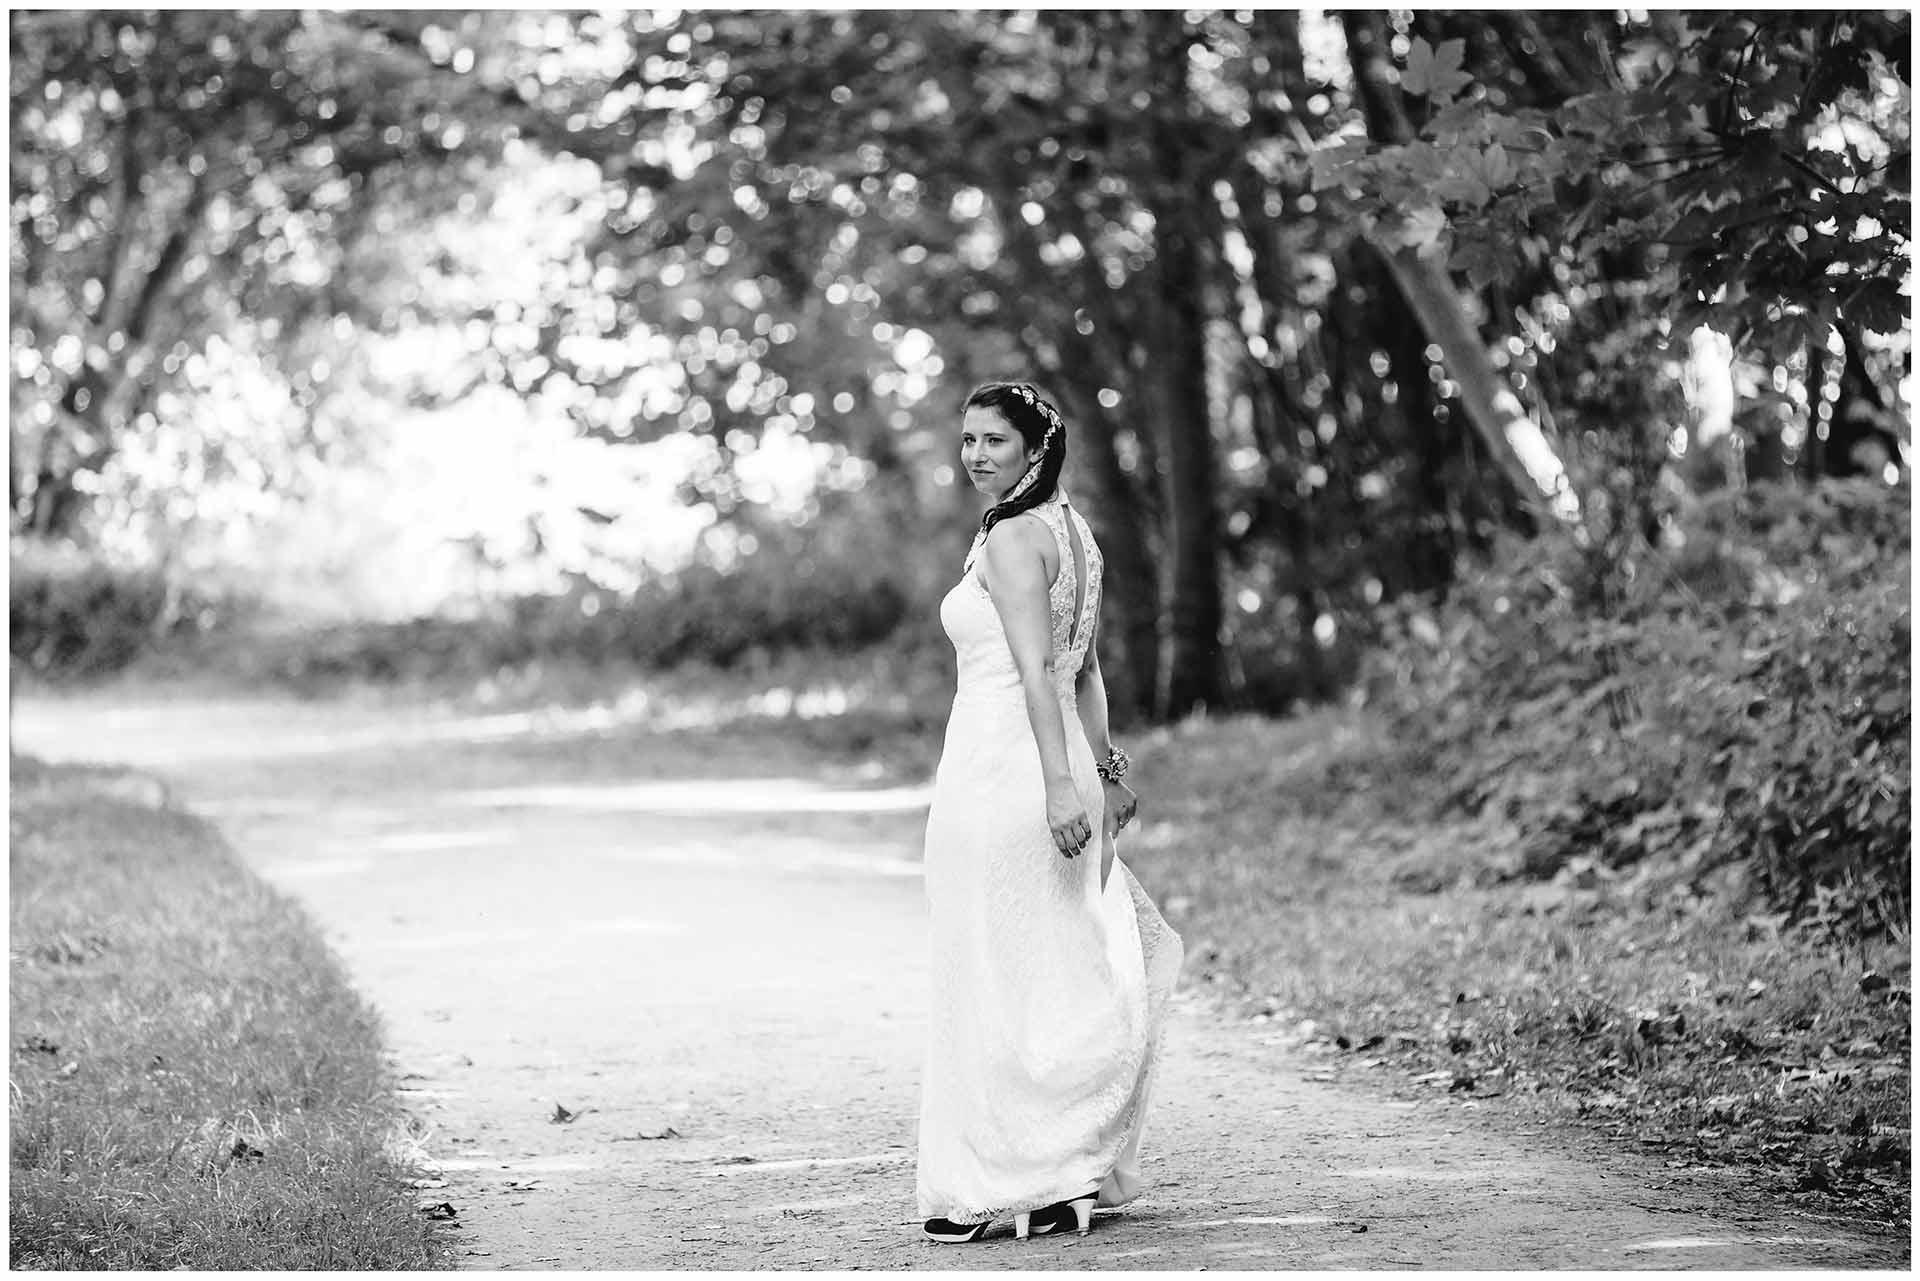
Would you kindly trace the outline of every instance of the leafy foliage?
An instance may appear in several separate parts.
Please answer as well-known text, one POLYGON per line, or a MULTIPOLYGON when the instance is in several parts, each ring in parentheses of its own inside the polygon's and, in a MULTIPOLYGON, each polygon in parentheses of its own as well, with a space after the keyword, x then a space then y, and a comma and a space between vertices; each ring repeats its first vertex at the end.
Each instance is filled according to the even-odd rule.
MULTIPOLYGON (((771 591, 785 591, 829 520, 820 501, 776 502, 764 475, 785 468, 858 506, 912 611, 929 611, 951 552, 902 528, 965 528, 968 498, 952 469, 952 409, 970 380, 1035 377, 1060 401, 1073 428, 1071 492, 1087 508, 1113 569, 1103 636, 1116 716, 1234 705, 1276 710, 1337 695, 1397 597, 1440 589, 1501 530, 1534 528, 1514 426, 1572 487, 1595 578, 1617 593, 1678 492, 1740 482, 1742 446, 1772 472, 1902 471, 1904 333, 1888 332, 1906 256, 1899 176, 1907 143, 1902 15, 1359 12, 409 13, 341 14, 19 14, 13 24, 14 527, 71 533, 120 565, 164 561, 176 581, 206 576, 268 526, 265 511, 321 493, 363 441, 420 408, 498 414, 686 462, 678 500, 724 547, 753 545, 771 591), (1702 414, 1683 350, 1703 316, 1738 336, 1724 469, 1685 466, 1672 442, 1702 414)), ((643 576, 649 498, 608 485, 571 504, 543 480, 523 538, 473 535, 458 562, 493 605, 550 571, 596 575, 547 611, 576 607, 583 636, 607 625, 593 610, 643 576)), ((739 648, 730 621, 761 618, 773 646, 792 639, 785 617, 688 589, 686 644, 739 648)))
POLYGON ((1400 726, 1352 709, 1322 709, 1285 722, 1225 717, 1157 731, 1136 754, 1147 815, 1125 855, 1188 941, 1188 981, 1225 994, 1324 1073, 1440 1111, 1460 1104, 1559 1134, 1582 1128, 1639 1155, 1665 1158, 1665 1177, 1684 1182, 1694 1170, 1717 1196, 1734 1186, 1812 1213, 1900 1227, 1908 1220, 1911 974, 1907 942, 1901 937, 1845 943, 1785 927, 1781 914, 1715 897, 1645 895, 1626 873, 1582 863, 1547 884, 1511 876, 1525 838, 1503 817, 1434 815, 1407 775, 1400 726))
POLYGON ((9 642, 12 659, 39 675, 60 678, 102 677, 124 668, 159 641, 200 635, 243 614, 245 605, 225 595, 179 585, 158 569, 116 568, 69 546, 17 540, 10 550, 9 642))
POLYGON ((458 207, 460 188, 433 177, 499 152, 513 109, 433 55, 436 30, 427 19, 283 12, 240 20, 219 12, 10 12, 11 328, 19 377, 13 386, 11 517, 42 535, 84 536, 96 529, 85 515, 99 493, 108 528, 183 506, 169 483, 249 474, 261 490, 297 486, 299 460, 338 446, 357 426, 328 403, 365 375, 359 347, 366 334, 397 327, 404 288, 385 288, 383 243, 410 215, 458 207))
POLYGON ((1317 190, 1342 189, 1394 242, 1445 255, 1477 284, 1517 281, 1557 258, 1576 263, 1625 252, 1662 271, 1675 325, 1714 324, 1744 349, 1750 342, 1781 357, 1839 324, 1883 335, 1900 333, 1909 309, 1901 291, 1910 267, 1909 17, 1902 11, 1742 14, 1666 11, 1610 31, 1587 15, 1565 15, 1549 31, 1534 25, 1502 58, 1483 52, 1465 69, 1466 39, 1411 38, 1399 86, 1422 104, 1418 136, 1373 148, 1351 137, 1312 156, 1317 190), (1558 83, 1539 74, 1540 61, 1557 71, 1558 83))
POLYGON ((511 597, 470 618, 421 618, 392 623, 348 622, 310 629, 261 647, 264 676, 315 691, 352 683, 482 681, 544 665, 589 665, 613 671, 657 672, 685 663, 705 663, 722 670, 753 670, 793 653, 845 656, 894 638, 907 648, 913 585, 899 562, 887 560, 871 535, 842 513, 803 535, 775 520, 761 530, 766 539, 805 538, 804 547, 776 547, 773 555, 747 555, 728 565, 707 558, 672 574, 649 578, 629 591, 613 591, 579 575, 564 592, 511 597))
POLYGON ((1717 874, 1799 918, 1846 938, 1906 930, 1910 832, 1908 612, 1904 501, 1877 485, 1839 483, 1810 492, 1757 488, 1704 503, 1679 522, 1680 550, 1645 560, 1623 594, 1581 592, 1591 578, 1576 550, 1555 561, 1514 550, 1471 577, 1437 615, 1409 609, 1399 643, 1375 664, 1374 694, 1395 714, 1411 755, 1448 807, 1496 813, 1519 824, 1530 840, 1515 874, 1549 878, 1576 861, 1642 874, 1649 886, 1701 887, 1717 874))

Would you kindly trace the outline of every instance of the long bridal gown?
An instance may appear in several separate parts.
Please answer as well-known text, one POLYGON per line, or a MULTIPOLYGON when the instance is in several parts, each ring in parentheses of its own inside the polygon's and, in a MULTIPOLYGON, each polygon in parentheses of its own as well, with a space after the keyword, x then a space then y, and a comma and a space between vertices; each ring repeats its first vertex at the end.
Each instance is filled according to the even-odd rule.
POLYGON ((919 1136, 917 1194, 920 1216, 972 1224, 1097 1192, 1099 1206, 1121 1206, 1141 1193, 1140 1147, 1162 1023, 1182 957, 1182 944, 1111 847, 1101 849, 1105 796, 1078 716, 1074 684, 1098 619, 1103 561, 1085 522, 1062 497, 1033 509, 1052 531, 1060 550, 1060 569, 1050 589, 1054 687, 1061 704, 1073 781, 1097 839, 1073 860, 1060 855, 1049 834, 1039 753, 1006 634, 977 570, 978 543, 960 581, 943 599, 939 615, 957 653, 958 685, 934 789, 925 842, 925 884, 930 917, 931 999, 919 1136))

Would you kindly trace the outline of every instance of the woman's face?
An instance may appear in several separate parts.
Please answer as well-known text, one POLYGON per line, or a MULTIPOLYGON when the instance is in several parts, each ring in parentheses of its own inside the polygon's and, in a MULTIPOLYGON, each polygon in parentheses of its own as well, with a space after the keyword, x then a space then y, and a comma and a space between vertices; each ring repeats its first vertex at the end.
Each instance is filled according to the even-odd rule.
POLYGON ((1028 448, 1022 436, 997 409, 987 406, 972 406, 964 414, 961 436, 960 459, 975 488, 991 502, 999 502, 1041 457, 1041 448, 1028 448))

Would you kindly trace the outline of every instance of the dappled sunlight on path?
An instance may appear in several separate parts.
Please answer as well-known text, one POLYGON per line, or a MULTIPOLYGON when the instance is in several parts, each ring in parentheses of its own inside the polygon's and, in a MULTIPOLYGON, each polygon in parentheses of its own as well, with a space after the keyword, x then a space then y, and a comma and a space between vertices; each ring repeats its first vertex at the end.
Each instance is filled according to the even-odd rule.
POLYGON ((588 786, 553 785, 485 790, 441 796, 440 804, 506 809, 547 809, 668 815, 895 813, 925 810, 931 799, 931 787, 850 790, 825 786, 816 780, 778 779, 688 779, 665 782, 588 786))
POLYGON ((457 1263, 480 1268, 924 1268, 957 1269, 1449 1267, 1468 1268, 1857 1266, 1891 1262, 1896 1248, 1724 1206, 1703 1211, 1654 1166, 1561 1152, 1536 1136, 1506 1136, 1459 1100, 1418 1108, 1340 1092, 1312 1079, 1269 1028, 1224 1021, 1192 987, 1178 998, 1148 1141, 1149 1193, 1123 1214, 1101 1214, 1091 1237, 1013 1243, 1004 1227, 973 1248, 922 1243, 913 1214, 913 1148, 925 1020, 925 904, 917 874, 927 790, 846 768, 833 777, 815 752, 767 734, 743 744, 567 714, 470 718, 411 708, 161 700, 133 708, 69 699, 15 706, 15 745, 52 758, 127 759, 162 773, 184 801, 214 818, 246 859, 315 915, 385 1019, 406 1106, 421 1124, 421 1153, 446 1183, 422 1194, 458 1209, 447 1230, 457 1263))
POLYGON ((736 694, 660 695, 635 687, 588 706, 550 706, 513 711, 473 712, 425 702, 319 701, 281 697, 229 698, 186 697, 169 690, 64 694, 46 690, 16 701, 11 709, 15 733, 59 758, 81 758, 110 742, 119 749, 116 761, 165 767, 332 756, 423 747, 548 742, 636 730, 665 735, 814 720, 845 713, 855 700, 847 689, 833 686, 796 692, 785 688, 736 694), (189 720, 193 732, 180 733, 189 720))

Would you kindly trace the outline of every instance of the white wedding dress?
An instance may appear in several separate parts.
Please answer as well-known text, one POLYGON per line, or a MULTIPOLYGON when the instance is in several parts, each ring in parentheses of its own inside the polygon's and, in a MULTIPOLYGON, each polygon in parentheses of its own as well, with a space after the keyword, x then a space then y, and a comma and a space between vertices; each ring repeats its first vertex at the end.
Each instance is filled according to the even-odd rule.
MULTIPOLYGON (((1039 754, 1007 638, 976 567, 977 545, 961 581, 943 598, 939 616, 957 652, 958 683, 926 828, 925 883, 930 916, 931 1000, 919 1135, 917 1193, 919 1214, 968 1225, 1097 1192, 1099 1206, 1123 1205, 1141 1192, 1140 1144, 1162 1025, 1183 947, 1129 871, 1098 839, 1076 858, 1062 857, 1049 835, 1039 754), (1102 853, 1113 860, 1102 885, 1102 853)), ((1032 511, 1054 532, 1062 565, 1050 591, 1054 672, 1076 788, 1097 834, 1104 830, 1104 795, 1076 708, 1074 683, 1099 617, 1102 559, 1084 520, 1059 496, 1032 511)))

